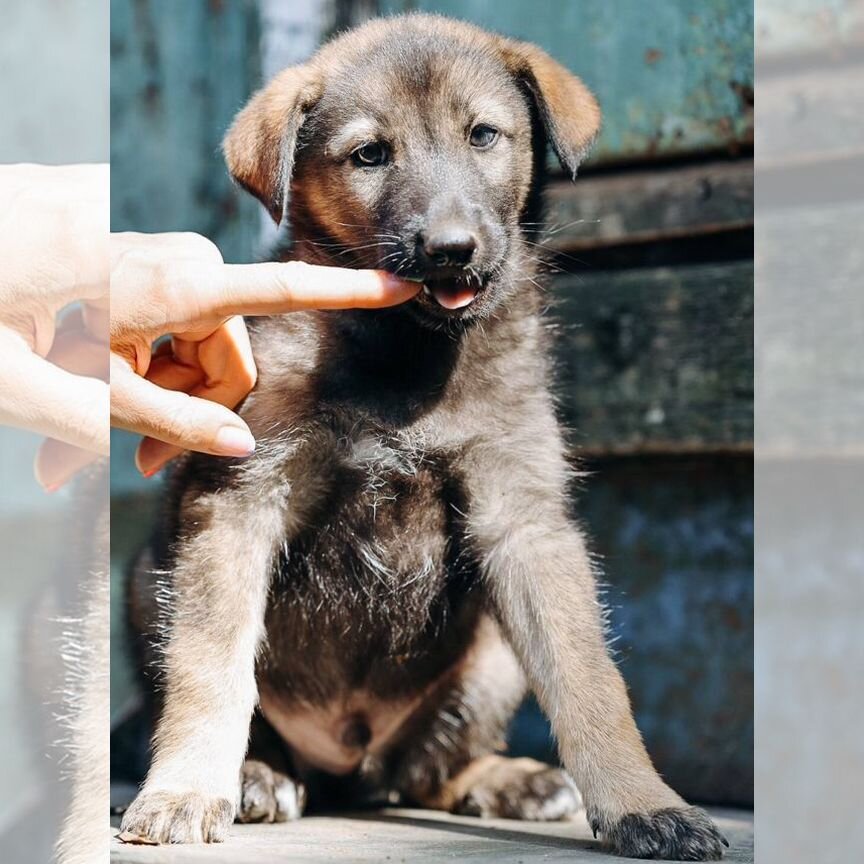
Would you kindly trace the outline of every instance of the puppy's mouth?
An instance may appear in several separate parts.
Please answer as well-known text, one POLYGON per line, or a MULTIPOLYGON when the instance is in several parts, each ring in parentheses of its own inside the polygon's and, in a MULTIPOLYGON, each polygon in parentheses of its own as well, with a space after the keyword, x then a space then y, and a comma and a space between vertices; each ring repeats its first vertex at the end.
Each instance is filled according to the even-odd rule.
POLYGON ((460 274, 448 276, 427 276, 417 281, 422 281, 422 290, 418 296, 421 301, 449 312, 458 312, 472 306, 485 289, 486 280, 477 275, 460 274))

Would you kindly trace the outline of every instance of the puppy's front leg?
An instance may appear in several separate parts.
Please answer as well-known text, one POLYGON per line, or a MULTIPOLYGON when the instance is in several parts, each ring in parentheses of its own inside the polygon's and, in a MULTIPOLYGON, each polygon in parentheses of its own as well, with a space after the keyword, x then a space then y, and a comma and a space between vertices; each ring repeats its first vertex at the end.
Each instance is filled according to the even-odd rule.
POLYGON ((590 562, 581 534, 566 518, 565 469, 556 435, 543 442, 532 429, 515 452, 503 453, 499 444, 477 445, 466 459, 466 482, 470 502, 468 531, 478 543, 493 604, 557 736, 561 758, 583 795, 592 827, 616 853, 630 857, 684 860, 712 860, 722 858, 721 837, 705 812, 689 806, 662 781, 650 761, 634 721, 624 683, 606 649, 601 612, 590 562))
POLYGON ((266 600, 274 552, 285 533, 285 496, 275 489, 269 493, 259 490, 253 503, 236 490, 204 494, 183 515, 188 534, 181 539, 172 575, 164 653, 164 706, 154 735, 152 764, 142 790, 122 819, 121 838, 160 843, 213 842, 223 841, 234 818, 240 771, 248 739, 250 718, 257 696, 254 670, 256 650, 262 636, 266 600))

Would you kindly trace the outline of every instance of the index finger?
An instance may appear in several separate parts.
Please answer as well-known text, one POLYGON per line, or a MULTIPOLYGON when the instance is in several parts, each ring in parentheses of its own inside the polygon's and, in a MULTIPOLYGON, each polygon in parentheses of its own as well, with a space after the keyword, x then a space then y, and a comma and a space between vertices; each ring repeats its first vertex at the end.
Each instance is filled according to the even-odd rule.
POLYGON ((404 280, 384 271, 370 270, 358 270, 312 265, 297 261, 292 262, 224 265, 222 283, 215 295, 213 312, 220 316, 281 314, 295 311, 317 309, 380 308, 401 304, 416 295, 420 288, 418 284, 404 280))

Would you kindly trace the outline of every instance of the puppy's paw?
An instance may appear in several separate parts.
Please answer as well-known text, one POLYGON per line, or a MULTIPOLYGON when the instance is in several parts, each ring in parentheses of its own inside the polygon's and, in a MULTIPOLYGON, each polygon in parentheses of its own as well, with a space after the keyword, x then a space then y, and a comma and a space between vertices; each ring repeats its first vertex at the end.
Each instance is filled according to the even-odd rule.
POLYGON ((581 809, 581 797, 571 778, 561 770, 531 759, 510 759, 502 757, 492 757, 494 761, 476 778, 467 792, 452 808, 453 813, 489 818, 506 818, 535 821, 556 821, 570 818, 581 809))
POLYGON ((194 843, 212 843, 225 841, 233 819, 234 809, 230 801, 219 797, 210 797, 194 792, 180 792, 155 791, 140 793, 124 815, 120 828, 119 839, 128 843, 159 844, 194 843))
POLYGON ((659 810, 649 814, 628 814, 604 830, 597 819, 590 820, 595 833, 600 830, 605 843, 618 855, 631 858, 688 861, 707 861, 720 860, 727 842, 708 815, 701 809, 694 807, 678 807, 659 810))
POLYGON ((265 763, 255 760, 247 760, 241 770, 240 792, 236 819, 240 822, 272 823, 293 820, 301 817, 306 801, 306 791, 303 785, 278 772, 274 771, 265 763))

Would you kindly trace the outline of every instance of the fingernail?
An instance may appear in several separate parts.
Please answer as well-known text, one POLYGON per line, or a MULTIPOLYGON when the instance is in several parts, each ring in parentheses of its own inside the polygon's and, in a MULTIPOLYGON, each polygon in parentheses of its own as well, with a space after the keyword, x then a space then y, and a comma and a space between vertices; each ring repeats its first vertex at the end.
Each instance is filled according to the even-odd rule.
POLYGON ((219 430, 214 441, 214 448, 220 455, 231 456, 249 456, 255 449, 255 440, 251 433, 243 429, 227 425, 219 430))
POLYGON ((159 469, 148 464, 142 463, 141 458, 141 450, 139 446, 134 455, 135 466, 139 472, 143 477, 148 479, 154 475, 159 469))
POLYGON ((145 479, 149 479, 159 472, 163 466, 161 465, 145 470, 142 470, 142 474, 145 479))
POLYGON ((36 479, 39 484, 46 493, 51 494, 55 493, 69 482, 74 475, 74 472, 65 476, 56 477, 56 471, 54 476, 51 480, 46 480, 41 477, 37 468, 36 475, 36 479))

